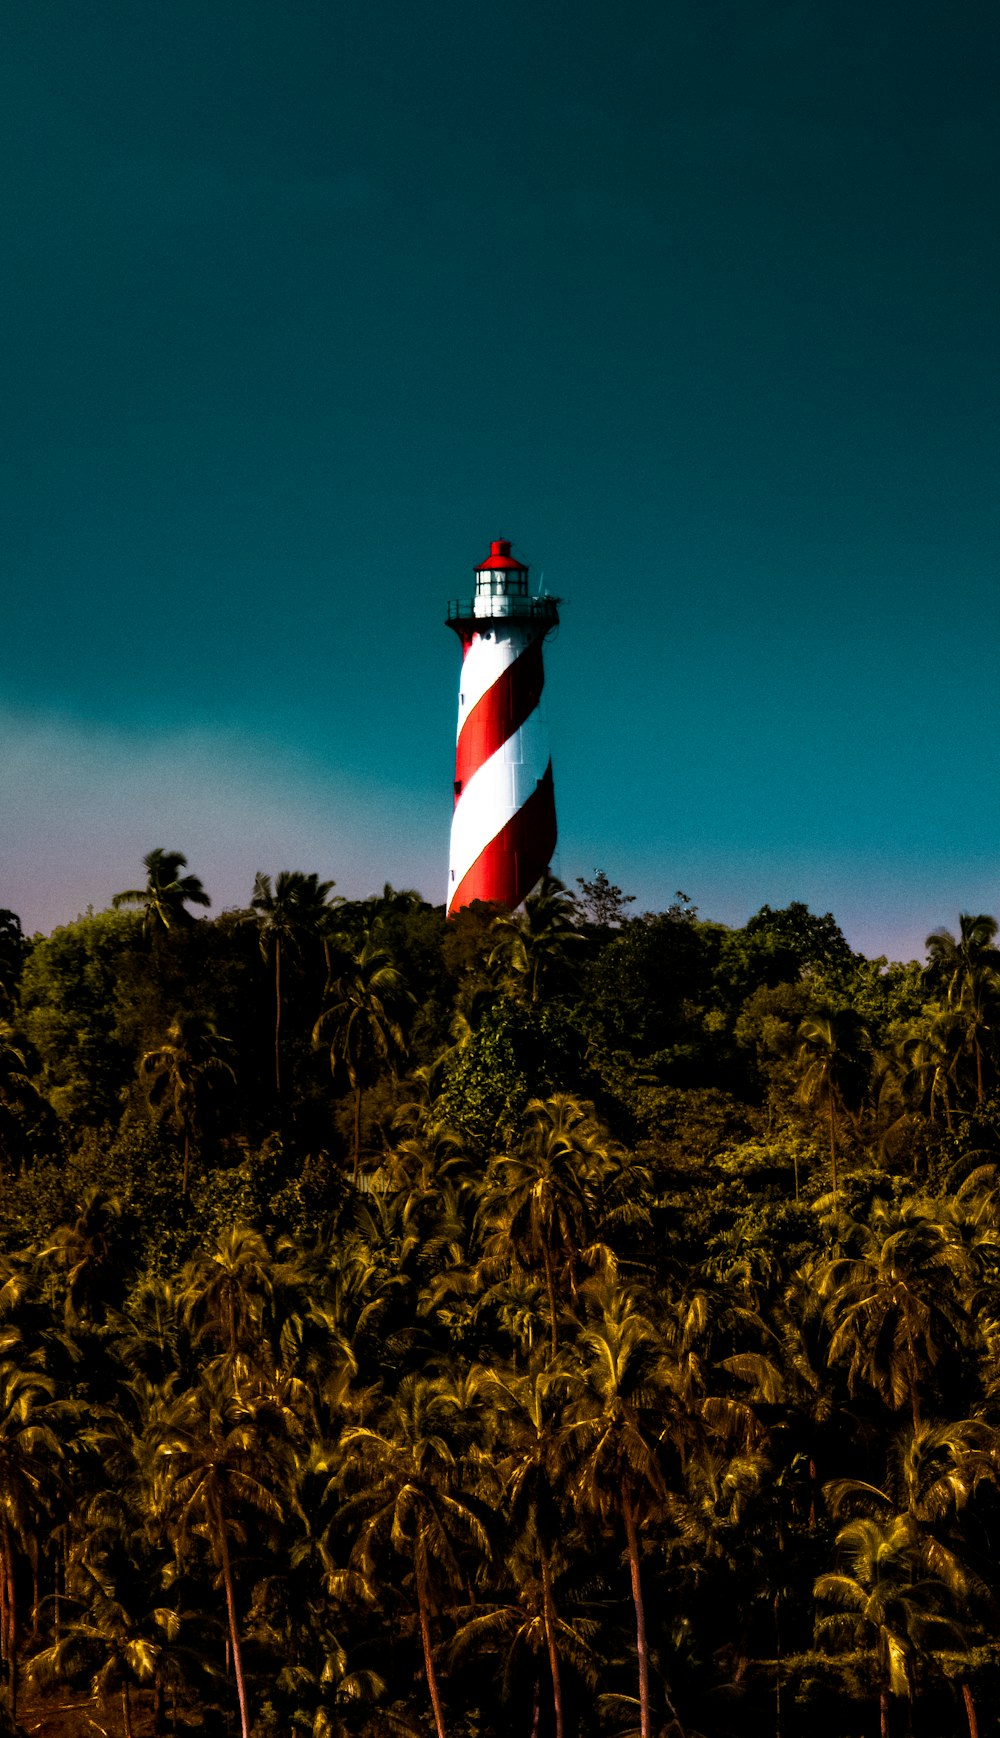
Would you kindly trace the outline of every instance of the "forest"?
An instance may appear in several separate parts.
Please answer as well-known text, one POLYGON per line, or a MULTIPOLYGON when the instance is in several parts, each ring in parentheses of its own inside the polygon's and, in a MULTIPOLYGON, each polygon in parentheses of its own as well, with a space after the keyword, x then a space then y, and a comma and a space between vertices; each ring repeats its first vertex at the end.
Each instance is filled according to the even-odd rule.
POLYGON ((706 919, 682 892, 666 911, 644 913, 602 870, 568 888, 548 877, 516 913, 476 903, 450 919, 411 891, 348 902, 314 872, 259 873, 245 908, 218 912, 181 852, 158 847, 109 908, 29 939, 12 911, 0 920, 0 1734, 204 1734, 204 1738, 746 1738, 966 1738, 1000 1733, 1000 958, 992 916, 944 913, 921 964, 856 955, 831 914, 765 906, 740 929, 706 919))

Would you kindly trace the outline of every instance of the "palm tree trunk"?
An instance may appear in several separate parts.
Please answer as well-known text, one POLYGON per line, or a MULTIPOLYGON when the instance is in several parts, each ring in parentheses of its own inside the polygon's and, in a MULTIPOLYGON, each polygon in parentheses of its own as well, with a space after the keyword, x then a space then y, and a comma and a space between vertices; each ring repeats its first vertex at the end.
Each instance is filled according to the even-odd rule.
POLYGON ((133 1738, 129 1689, 127 1679, 123 1679, 121 1693, 122 1706, 123 1738, 133 1738))
POLYGON ((638 1540, 634 1513, 628 1495, 623 1494, 623 1509, 628 1545, 632 1592, 636 1623, 636 1638, 639 1680, 640 1726, 641 1738, 650 1738, 649 1672, 644 1605, 641 1584, 638 1540))
POLYGON ((558 1348, 557 1327, 557 1309, 551 1253, 547 1244, 543 1242, 542 1246, 550 1315, 551 1353, 554 1360, 557 1355, 558 1348))
POLYGON ((4 1519, 2 1531, 3 1563, 4 1651, 7 1663, 8 1685, 8 1704, 12 1726, 16 1723, 18 1683, 17 1658, 16 1591, 11 1537, 8 1522, 4 1519))
POLYGON ((276 1096, 280 1098, 281 1092, 280 1061, 281 992, 281 945, 280 936, 275 937, 275 997, 276 1007, 274 1049, 275 1055, 275 1076, 276 1096))
POLYGON ((889 1694, 884 1682, 880 1689, 879 1703, 880 1707, 880 1738, 889 1738, 889 1694))
POLYGON ((354 1159, 353 1180, 356 1187, 359 1183, 360 1171, 361 1117, 362 1088, 359 1082, 355 1089, 354 1140, 354 1159))
POLYGON ((838 1188, 836 1153, 836 1128, 834 1095, 831 1087, 829 1091, 829 1130, 832 1188, 835 1210, 837 1206, 838 1188))
POLYGON ((551 1577, 547 1558, 541 1553, 541 1568, 543 1595, 543 1621, 547 1643, 552 1681, 555 1733, 555 1738, 564 1738, 564 1726, 560 1671, 555 1632, 555 1615, 551 1589, 551 1577))
POLYGON ((182 1186, 182 1199, 186 1200, 188 1195, 189 1173, 190 1139, 189 1129, 185 1123, 184 1134, 184 1140, 182 1186))
POLYGON ((775 1593, 773 1604, 776 1655, 775 1698, 775 1738, 781 1738, 781 1664, 780 1597, 780 1591, 775 1593))
POLYGON ((250 1738, 250 1725, 240 1643, 236 1619, 234 1590, 225 1521, 220 1504, 216 1498, 213 1506, 215 1510, 214 1519, 216 1527, 226 1599, 229 1631, 240 1712, 242 1738, 250 1738))
POLYGON ((8 1570, 9 1582, 8 1601, 9 1647, 8 1655, 9 1663, 9 1703, 12 1726, 16 1726, 19 1683, 17 1641, 16 1585, 13 1560, 8 1556, 8 1570))
POLYGON ((439 1692, 433 1661, 424 1571, 421 1556, 417 1553, 415 1557, 415 1569, 419 1617, 426 1675, 438 1738, 445 1738, 445 1732, 439 1692))
POLYGON ((962 1683, 962 1692, 969 1730, 969 1738, 979 1738, 978 1725, 971 1690, 967 1681, 962 1683))

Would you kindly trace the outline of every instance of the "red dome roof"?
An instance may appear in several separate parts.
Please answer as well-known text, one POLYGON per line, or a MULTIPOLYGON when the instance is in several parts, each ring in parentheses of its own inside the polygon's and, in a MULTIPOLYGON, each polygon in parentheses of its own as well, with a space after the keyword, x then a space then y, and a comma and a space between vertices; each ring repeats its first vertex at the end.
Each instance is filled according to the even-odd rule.
POLYGON ((492 541, 489 557, 477 566, 475 572, 502 570, 513 570, 527 573, 528 567, 511 556, 511 544, 509 540, 498 539, 492 541))

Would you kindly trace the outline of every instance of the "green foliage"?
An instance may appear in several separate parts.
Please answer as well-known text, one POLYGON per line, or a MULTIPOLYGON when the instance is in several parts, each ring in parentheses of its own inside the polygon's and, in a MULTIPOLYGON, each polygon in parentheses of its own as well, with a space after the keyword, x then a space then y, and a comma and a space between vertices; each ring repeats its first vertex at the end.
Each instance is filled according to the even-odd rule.
MULTIPOLYGON (((451 922, 407 891, 336 907, 336 930, 283 930, 280 982, 275 928, 260 937, 238 912, 200 922, 92 914, 33 944, 2 1035, 0 1115, 8 1118, 0 1251, 0 1699, 34 1730, 71 1683, 81 1722, 130 1733, 186 1727, 320 1738, 400 1732, 586 1738, 685 1731, 729 1738, 775 1726, 831 1738, 877 1729, 880 1697, 912 1696, 915 1728, 947 1738, 995 1723, 1000 1587, 1000 1037, 991 928, 977 917, 938 937, 931 973, 853 956, 831 917, 765 907, 739 932, 699 920, 689 902, 633 920, 598 876, 604 918, 584 925, 551 887, 520 920, 473 908, 451 922), (24 1129, 43 1130, 50 1100, 60 1112, 59 1150, 24 1129), (367 1161, 353 1186, 343 1159, 352 1145, 367 1161), (185 1138, 192 1158, 188 1199, 180 1186, 185 1138)), ((258 888, 257 918, 278 921, 277 894, 328 890, 292 873, 258 888)), ((192 903, 174 853, 158 853, 159 895, 192 903)))
POLYGON ((123 1095, 134 1076, 136 1056, 132 1047, 136 1022, 132 993, 141 959, 142 937, 140 920, 128 913, 108 912, 82 917, 34 943, 22 975, 21 998, 23 1026, 42 1059, 44 1085, 54 1109, 68 1124, 91 1125, 118 1118, 123 1095))

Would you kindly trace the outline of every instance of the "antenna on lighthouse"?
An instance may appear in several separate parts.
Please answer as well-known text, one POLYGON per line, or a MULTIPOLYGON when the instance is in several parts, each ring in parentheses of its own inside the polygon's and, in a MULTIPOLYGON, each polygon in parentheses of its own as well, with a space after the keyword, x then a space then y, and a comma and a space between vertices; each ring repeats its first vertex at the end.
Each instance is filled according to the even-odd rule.
POLYGON ((529 595, 527 566, 512 556, 510 540, 494 539, 488 557, 475 569, 475 596, 448 603, 447 624, 458 634, 463 651, 459 706, 447 908, 449 914, 476 900, 495 901, 514 910, 547 870, 556 845, 556 820, 551 761, 541 707, 544 678, 542 651, 545 638, 558 623, 558 599, 529 595))

